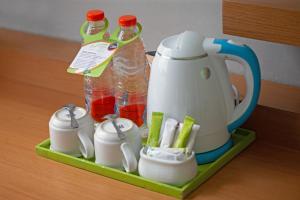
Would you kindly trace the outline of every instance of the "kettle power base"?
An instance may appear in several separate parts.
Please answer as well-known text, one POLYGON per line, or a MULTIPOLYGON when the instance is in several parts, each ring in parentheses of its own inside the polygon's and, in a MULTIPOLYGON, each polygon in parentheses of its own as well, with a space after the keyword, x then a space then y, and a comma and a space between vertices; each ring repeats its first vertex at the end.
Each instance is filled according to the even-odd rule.
POLYGON ((212 176, 226 164, 248 146, 255 140, 255 132, 248 130, 239 128, 232 134, 232 138, 234 145, 223 155, 216 160, 214 162, 198 166, 198 172, 197 176, 190 181, 184 185, 180 187, 157 182, 141 177, 137 174, 128 173, 119 170, 104 166, 99 165, 94 163, 94 160, 89 160, 82 158, 78 158, 61 153, 50 150, 50 140, 46 139, 35 147, 37 154, 55 161, 76 167, 85 170, 101 175, 134 185, 140 187, 167 195, 182 199, 196 189, 203 183, 212 176))

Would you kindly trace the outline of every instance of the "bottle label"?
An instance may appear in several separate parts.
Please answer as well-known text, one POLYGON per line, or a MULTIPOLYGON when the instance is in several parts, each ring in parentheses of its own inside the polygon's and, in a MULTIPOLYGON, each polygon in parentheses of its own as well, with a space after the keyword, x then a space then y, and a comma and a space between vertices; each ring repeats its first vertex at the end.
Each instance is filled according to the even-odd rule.
POLYGON ((118 45, 117 43, 111 43, 102 41, 98 41, 82 46, 81 48, 72 62, 67 71, 70 73, 80 74, 95 77, 99 76, 104 70, 106 66, 110 61, 113 55, 117 49, 118 45))
POLYGON ((128 105, 120 106, 119 114, 121 118, 126 118, 131 120, 140 127, 141 126, 144 124, 144 114, 146 106, 145 104, 130 104, 132 105, 128 105))
POLYGON ((94 120, 98 122, 101 122, 105 120, 103 117, 108 114, 113 114, 115 113, 114 109, 115 103, 115 97, 113 96, 108 96, 106 97, 96 97, 92 99, 91 106, 91 115, 94 120))

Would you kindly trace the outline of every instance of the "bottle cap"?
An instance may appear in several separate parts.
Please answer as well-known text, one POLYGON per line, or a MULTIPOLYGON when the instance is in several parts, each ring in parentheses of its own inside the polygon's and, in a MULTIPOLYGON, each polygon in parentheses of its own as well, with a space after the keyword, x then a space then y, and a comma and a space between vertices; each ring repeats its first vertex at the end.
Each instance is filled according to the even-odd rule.
POLYGON ((103 11, 98 9, 92 9, 94 10, 89 10, 86 15, 86 17, 88 21, 98 21, 103 20, 105 16, 103 11))
POLYGON ((135 26, 137 24, 137 20, 136 16, 130 15, 124 15, 120 17, 119 18, 119 25, 122 26, 128 27, 133 26, 135 26))

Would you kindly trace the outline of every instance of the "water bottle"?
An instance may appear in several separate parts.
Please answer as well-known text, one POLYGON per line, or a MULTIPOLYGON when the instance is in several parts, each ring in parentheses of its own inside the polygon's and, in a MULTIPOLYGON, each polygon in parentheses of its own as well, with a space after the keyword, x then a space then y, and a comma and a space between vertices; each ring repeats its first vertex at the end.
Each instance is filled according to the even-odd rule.
MULTIPOLYGON (((112 70, 112 66, 107 66, 103 73, 98 77, 94 77, 84 76, 84 87, 86 108, 87 110, 95 121, 100 122, 104 120, 103 117, 108 114, 113 114, 114 112, 115 101, 114 92, 112 70)), ((105 28, 105 16, 103 10, 89 10, 86 15, 88 23, 86 34, 89 35, 97 34, 105 28)), ((103 40, 107 40, 109 37, 109 33, 105 33, 103 39, 103 40)))
MULTIPOLYGON (((135 122, 138 126, 142 126, 144 123, 146 112, 147 91, 148 83, 146 75, 146 71, 148 63, 146 57, 143 43, 140 37, 120 48, 116 53, 113 58, 113 63, 112 67, 115 85, 116 111, 120 117, 127 118, 135 122)), ((137 26, 137 17, 130 15, 126 15, 119 18, 119 22, 120 30, 118 34, 118 40, 124 41, 131 39, 136 36, 138 32, 137 26)))

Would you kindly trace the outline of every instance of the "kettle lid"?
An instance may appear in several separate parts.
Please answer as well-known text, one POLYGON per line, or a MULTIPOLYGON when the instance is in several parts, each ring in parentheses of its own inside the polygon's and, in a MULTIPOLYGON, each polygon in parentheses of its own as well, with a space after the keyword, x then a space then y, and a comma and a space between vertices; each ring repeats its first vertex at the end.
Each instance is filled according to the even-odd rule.
POLYGON ((191 31, 186 31, 182 33, 179 33, 181 34, 171 36, 162 40, 158 48, 158 54, 169 57, 174 58, 190 58, 200 56, 206 53, 203 48, 202 43, 203 43, 204 37, 200 35, 201 34, 191 31))

